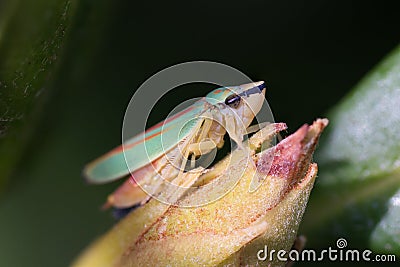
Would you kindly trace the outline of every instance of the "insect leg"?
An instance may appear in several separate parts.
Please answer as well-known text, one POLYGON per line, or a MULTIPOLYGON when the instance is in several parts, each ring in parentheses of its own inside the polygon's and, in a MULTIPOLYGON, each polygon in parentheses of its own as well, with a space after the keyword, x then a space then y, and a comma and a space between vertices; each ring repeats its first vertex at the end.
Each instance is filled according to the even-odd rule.
POLYGON ((194 143, 189 145, 188 148, 187 147, 189 153, 192 153, 197 156, 200 155, 207 153, 211 150, 215 148, 216 148, 216 144, 213 141, 209 140, 205 140, 207 141, 202 141, 198 143, 194 143))
MULTIPOLYGON (((206 118, 203 123, 201 127, 201 131, 199 135, 197 137, 197 143, 198 143, 205 139, 211 128, 213 121, 212 119, 206 118)), ((193 169, 195 166, 195 160, 198 155, 193 153, 191 157, 191 168, 193 169)))
POLYGON ((191 168, 193 169, 195 166, 195 161, 196 157, 193 153, 191 156, 191 168))
POLYGON ((198 143, 194 143, 187 146, 185 152, 184 156, 182 161, 181 170, 178 176, 180 176, 182 174, 187 162, 187 159, 190 154, 193 154, 194 156, 201 155, 207 153, 211 150, 215 148, 216 148, 216 144, 212 141, 210 140, 206 140, 208 141, 203 141, 198 143))
MULTIPOLYGON (((190 146, 190 143, 193 142, 196 137, 201 130, 204 120, 199 120, 199 121, 192 131, 192 133, 188 139, 184 142, 182 150, 183 152, 180 170, 178 177, 179 176, 183 173, 190 154, 190 149, 189 151, 188 146, 190 146)), ((202 132, 200 132, 200 135, 202 135, 202 132)), ((194 162, 190 163, 193 164, 193 163, 194 162)))
POLYGON ((206 118, 201 128, 201 131, 197 139, 197 142, 200 142, 205 139, 208 133, 209 132, 213 122, 213 120, 209 118, 206 118))
POLYGON ((250 134, 256 132, 270 124, 272 124, 268 122, 264 122, 262 123, 256 124, 248 127, 246 130, 246 134, 250 134))

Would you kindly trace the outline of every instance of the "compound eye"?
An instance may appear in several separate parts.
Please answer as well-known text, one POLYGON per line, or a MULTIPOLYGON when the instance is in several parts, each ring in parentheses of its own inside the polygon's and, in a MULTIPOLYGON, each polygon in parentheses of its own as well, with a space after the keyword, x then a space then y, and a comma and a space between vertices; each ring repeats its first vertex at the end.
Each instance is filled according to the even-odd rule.
POLYGON ((240 96, 236 94, 233 94, 229 96, 225 99, 225 104, 231 107, 231 108, 235 108, 235 109, 239 106, 241 101, 241 97, 240 96))

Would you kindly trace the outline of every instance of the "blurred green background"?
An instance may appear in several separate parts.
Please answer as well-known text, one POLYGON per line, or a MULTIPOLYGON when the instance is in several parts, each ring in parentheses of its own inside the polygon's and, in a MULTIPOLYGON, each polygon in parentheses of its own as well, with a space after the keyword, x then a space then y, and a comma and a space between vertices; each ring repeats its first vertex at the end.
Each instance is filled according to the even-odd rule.
MULTIPOLYGON (((223 1, 177 2, 166 1, 161 3, 150 2, 86 0, 74 1, 29 0, 13 1, 0 0, 0 167, 0 266, 65 266, 94 238, 107 230, 114 222, 109 212, 101 211, 99 207, 116 185, 90 186, 84 182, 81 174, 84 164, 121 143, 121 130, 124 111, 136 88, 150 76, 166 67, 186 61, 207 60, 225 63, 242 71, 255 80, 265 80, 269 88, 267 98, 276 120, 286 122, 291 133, 301 125, 322 116, 350 90, 365 74, 400 42, 396 5, 349 1, 261 1, 241 2, 223 1)), ((162 119, 175 104, 194 94, 181 92, 179 97, 160 103, 159 110, 152 119, 156 122, 162 119)), ((209 87, 198 91, 198 96, 203 96, 209 87)))

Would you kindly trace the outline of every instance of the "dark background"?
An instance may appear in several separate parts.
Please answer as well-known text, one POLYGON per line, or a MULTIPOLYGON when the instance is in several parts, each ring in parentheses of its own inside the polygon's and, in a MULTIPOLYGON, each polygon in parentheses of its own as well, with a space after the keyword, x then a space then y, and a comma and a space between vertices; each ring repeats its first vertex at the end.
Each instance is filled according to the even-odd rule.
MULTIPOLYGON (((0 260, 8 264, 1 266, 66 266, 95 237, 106 231, 113 223, 112 215, 99 209, 106 196, 117 185, 89 186, 83 180, 81 174, 83 165, 121 142, 121 128, 124 111, 136 88, 149 77, 166 67, 187 61, 206 60, 224 63, 240 70, 255 80, 265 80, 269 88, 267 98, 276 120, 286 122, 291 132, 304 123, 310 123, 316 118, 322 116, 337 102, 384 56, 400 42, 398 8, 382 1, 373 3, 348 1, 249 1, 245 2, 219 1, 174 2, 94 1, 84 0, 79 3, 77 12, 53 92, 45 104, 44 112, 33 137, 0 203, 0 260)), ((162 101, 153 118, 154 122, 161 120, 170 109, 194 92, 181 92, 162 101)), ((203 96, 210 88, 199 89, 198 96, 203 96)))

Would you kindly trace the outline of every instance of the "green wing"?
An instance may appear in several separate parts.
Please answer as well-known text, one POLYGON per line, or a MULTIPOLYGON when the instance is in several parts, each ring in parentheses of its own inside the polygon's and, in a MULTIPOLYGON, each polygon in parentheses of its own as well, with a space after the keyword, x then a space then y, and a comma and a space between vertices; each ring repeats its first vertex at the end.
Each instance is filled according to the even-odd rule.
POLYGON ((187 108, 164 121, 161 122, 129 140, 122 145, 114 149, 97 159, 87 165, 84 170, 84 174, 88 182, 93 183, 104 183, 112 181, 127 175, 132 172, 150 163, 166 153, 173 148, 183 139, 190 134, 201 118, 197 116, 204 110, 204 102, 200 101, 187 108))

